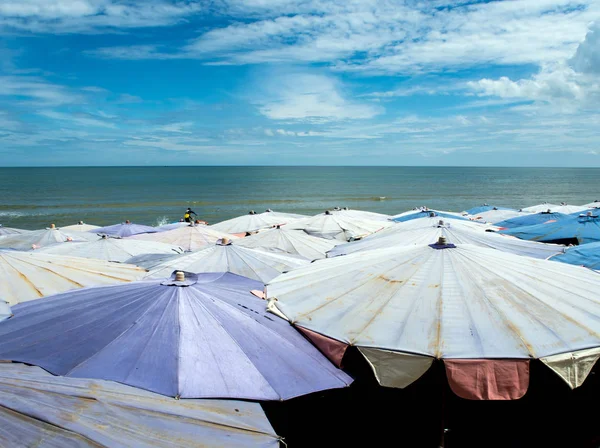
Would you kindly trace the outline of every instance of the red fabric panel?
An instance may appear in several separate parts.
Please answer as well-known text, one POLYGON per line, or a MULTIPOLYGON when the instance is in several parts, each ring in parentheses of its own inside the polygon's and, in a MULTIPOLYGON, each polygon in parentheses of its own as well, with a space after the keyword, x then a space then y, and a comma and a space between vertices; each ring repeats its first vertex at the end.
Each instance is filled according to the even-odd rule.
POLYGON ((517 360, 471 359, 452 359, 444 361, 450 387, 455 394, 462 398, 473 400, 512 400, 521 398, 527 391, 529 383, 529 359, 517 360))
POLYGON ((299 331, 305 335, 328 359, 338 367, 342 369, 342 359, 348 346, 347 344, 328 337, 301 327, 296 327, 299 331))

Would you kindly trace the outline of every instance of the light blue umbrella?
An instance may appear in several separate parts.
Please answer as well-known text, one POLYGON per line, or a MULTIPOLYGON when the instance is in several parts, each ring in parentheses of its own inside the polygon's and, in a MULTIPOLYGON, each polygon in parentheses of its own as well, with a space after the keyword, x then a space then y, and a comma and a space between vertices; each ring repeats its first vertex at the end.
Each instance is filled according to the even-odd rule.
POLYGON ((565 253, 554 256, 550 258, 551 260, 580 266, 584 266, 590 269, 596 270, 600 270, 600 242, 595 243, 591 243, 578 246, 567 249, 565 253))
POLYGON ((183 277, 130 283, 121 287, 88 288, 13 307, 16 316, 0 325, 0 359, 37 365, 54 374, 72 377, 110 380, 169 396, 187 398, 218 398, 264 400, 281 400, 328 389, 345 387, 353 381, 350 377, 338 369, 286 321, 266 312, 266 302, 250 294, 251 290, 263 291, 263 283, 229 273, 187 274, 183 277))
POLYGON ((502 221, 495 223, 496 226, 510 229, 519 227, 535 225, 550 222, 558 221, 569 217, 569 215, 559 213, 545 212, 541 212, 513 218, 502 221))
POLYGON ((554 222, 503 230, 498 232, 502 234, 511 235, 523 239, 542 242, 567 244, 571 243, 578 244, 585 244, 600 241, 600 217, 596 216, 588 216, 576 217, 571 216, 554 222))
POLYGON ((392 217, 391 220, 395 222, 403 222, 408 221, 413 219, 417 219, 425 217, 437 217, 454 219, 461 220, 470 220, 467 218, 456 214, 434 210, 417 210, 413 213, 403 214, 400 216, 392 217))

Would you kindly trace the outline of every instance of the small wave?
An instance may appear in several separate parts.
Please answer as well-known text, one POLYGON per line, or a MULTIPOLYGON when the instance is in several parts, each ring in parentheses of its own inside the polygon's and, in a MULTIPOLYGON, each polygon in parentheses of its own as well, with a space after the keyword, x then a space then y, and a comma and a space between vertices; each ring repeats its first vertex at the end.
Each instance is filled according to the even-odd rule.
POLYGON ((158 218, 157 218, 155 226, 161 226, 169 224, 172 220, 165 216, 163 216, 158 218))
POLYGON ((28 216, 28 214, 20 212, 8 211, 0 211, 0 217, 18 218, 21 217, 28 216))

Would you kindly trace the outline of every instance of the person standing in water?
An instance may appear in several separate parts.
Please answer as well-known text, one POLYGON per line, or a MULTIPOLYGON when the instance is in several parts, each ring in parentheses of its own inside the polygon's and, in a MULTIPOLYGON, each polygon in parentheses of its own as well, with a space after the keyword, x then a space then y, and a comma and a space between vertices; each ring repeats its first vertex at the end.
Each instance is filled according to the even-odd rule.
POLYGON ((192 224, 193 222, 191 215, 193 214, 193 215, 197 216, 196 212, 195 212, 188 207, 184 215, 184 221, 188 223, 192 224))

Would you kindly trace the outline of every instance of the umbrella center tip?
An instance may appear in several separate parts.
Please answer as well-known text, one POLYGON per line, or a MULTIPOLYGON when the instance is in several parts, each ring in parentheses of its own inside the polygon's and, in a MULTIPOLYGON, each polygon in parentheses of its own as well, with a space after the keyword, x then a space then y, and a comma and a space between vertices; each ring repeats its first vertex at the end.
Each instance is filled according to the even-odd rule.
POLYGON ((185 276, 184 272, 178 271, 175 274, 175 280, 179 282, 181 282, 185 281, 185 276))

